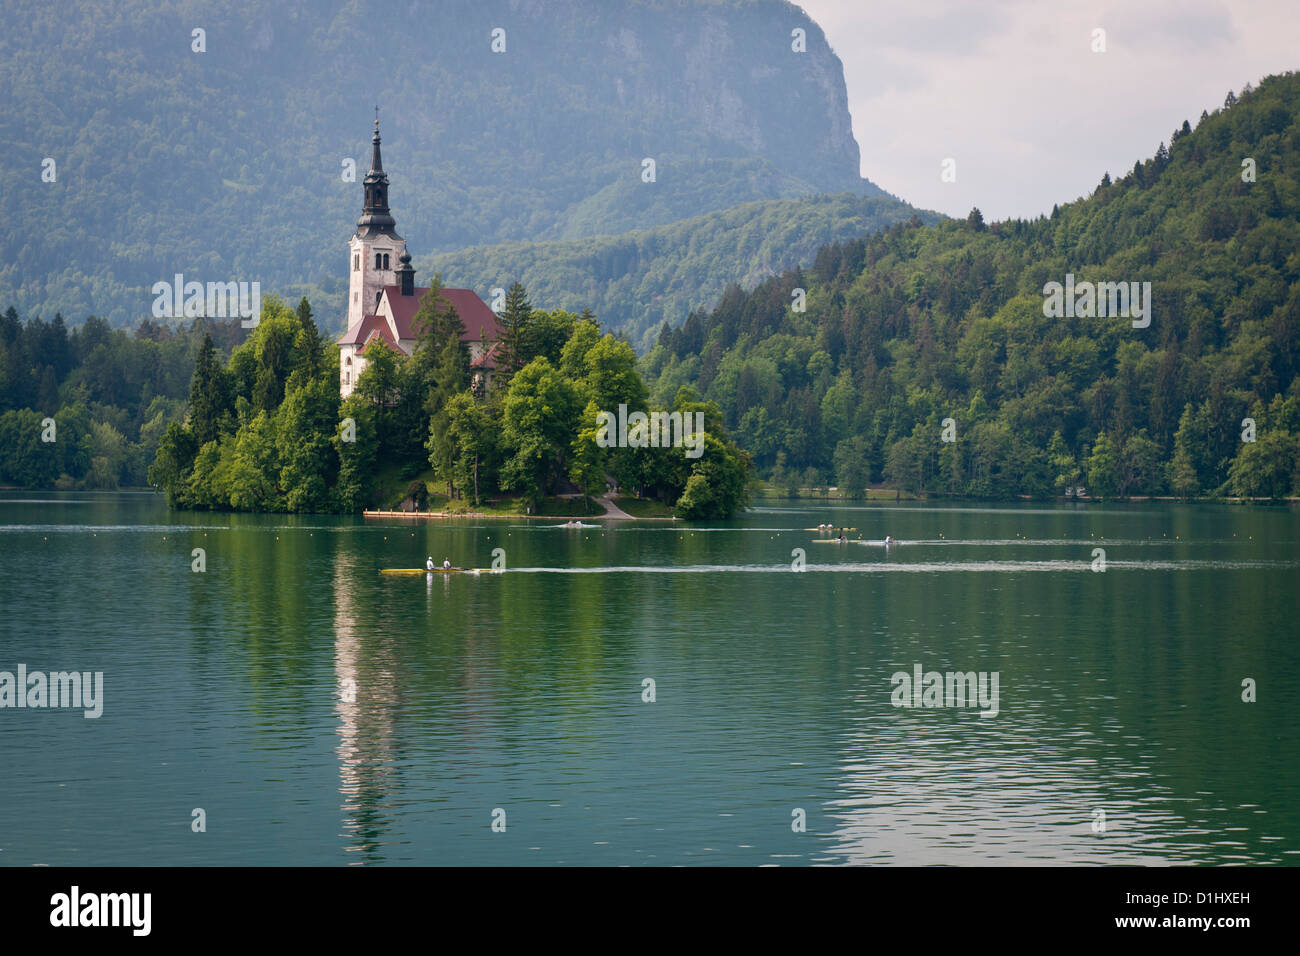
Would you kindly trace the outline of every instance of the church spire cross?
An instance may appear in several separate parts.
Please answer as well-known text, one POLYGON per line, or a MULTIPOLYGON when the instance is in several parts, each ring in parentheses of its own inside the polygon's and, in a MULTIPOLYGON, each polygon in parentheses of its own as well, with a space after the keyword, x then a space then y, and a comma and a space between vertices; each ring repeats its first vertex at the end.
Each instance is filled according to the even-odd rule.
POLYGON ((378 116, 379 108, 376 104, 375 109, 376 115, 374 132, 372 138, 372 157, 370 173, 383 173, 380 147, 381 139, 379 129, 379 121, 378 116))
POLYGON ((358 222, 358 235, 365 237, 384 235, 400 241, 395 231, 395 223, 388 205, 388 178, 382 165, 378 111, 379 107, 375 105, 375 125, 372 140, 372 156, 370 168, 364 180, 364 202, 362 215, 358 222))

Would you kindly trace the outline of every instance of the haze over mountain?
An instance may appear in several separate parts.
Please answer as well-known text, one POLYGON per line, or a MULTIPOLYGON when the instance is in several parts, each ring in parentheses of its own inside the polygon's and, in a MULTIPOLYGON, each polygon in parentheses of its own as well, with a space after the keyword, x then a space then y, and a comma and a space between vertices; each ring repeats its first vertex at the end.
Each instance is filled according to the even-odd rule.
POLYGON ((819 246, 866 235, 914 217, 929 224, 943 218, 884 196, 861 196, 844 193, 749 203, 671 224, 617 235, 536 243, 508 243, 441 254, 426 260, 425 272, 438 271, 447 285, 482 289, 501 288, 517 277, 528 289, 533 302, 578 312, 591 307, 606 328, 618 330, 641 351, 651 348, 663 322, 678 326, 692 310, 711 307, 730 284, 750 288, 774 273, 803 264, 810 264, 819 246))
POLYGON ((327 330, 346 277, 346 241, 359 212, 376 102, 394 213, 414 256, 497 242, 569 239, 661 225, 749 202, 845 191, 881 195, 860 173, 840 64, 815 22, 783 0, 720 3, 458 0, 381 7, 326 0, 288 4, 238 0, 219 6, 77 0, 57 6, 20 0, 9 5, 0 44, 0 138, 11 147, 0 171, 0 211, 11 225, 0 249, 0 302, 78 321, 90 311, 128 325, 148 314, 151 284, 181 271, 188 279, 261 281, 264 292, 310 293, 327 330), (806 31, 806 53, 791 50, 794 29, 806 31), (54 160, 55 182, 41 181, 44 159, 54 160), (646 158, 655 160, 655 182, 642 181, 646 158), (357 162, 356 182, 341 175, 348 159, 357 162), (195 52, 194 29, 202 28, 205 52, 195 52))

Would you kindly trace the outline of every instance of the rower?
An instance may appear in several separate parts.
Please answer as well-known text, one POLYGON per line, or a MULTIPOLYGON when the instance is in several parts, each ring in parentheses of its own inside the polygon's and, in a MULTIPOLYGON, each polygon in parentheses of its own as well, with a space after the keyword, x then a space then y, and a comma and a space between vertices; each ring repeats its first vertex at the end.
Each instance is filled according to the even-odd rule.
POLYGON ((443 570, 449 570, 452 566, 449 557, 445 557, 443 564, 443 570))
POLYGON ((426 567, 428 571, 432 571, 435 569, 434 560, 431 556, 427 557, 426 567))

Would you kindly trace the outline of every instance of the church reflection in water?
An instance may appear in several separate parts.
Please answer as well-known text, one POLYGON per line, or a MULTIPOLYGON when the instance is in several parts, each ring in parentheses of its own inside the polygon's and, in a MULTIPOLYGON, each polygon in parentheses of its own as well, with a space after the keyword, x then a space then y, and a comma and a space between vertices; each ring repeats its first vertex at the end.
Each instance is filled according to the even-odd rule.
POLYGON ((336 556, 334 575, 334 653, 336 710, 339 716, 338 748, 343 837, 349 865, 382 862, 386 857, 383 848, 391 842, 394 790, 398 782, 393 714, 398 695, 393 666, 384 666, 384 648, 367 647, 363 663, 362 633, 375 633, 359 626, 352 595, 356 574, 360 572, 343 552, 336 556))

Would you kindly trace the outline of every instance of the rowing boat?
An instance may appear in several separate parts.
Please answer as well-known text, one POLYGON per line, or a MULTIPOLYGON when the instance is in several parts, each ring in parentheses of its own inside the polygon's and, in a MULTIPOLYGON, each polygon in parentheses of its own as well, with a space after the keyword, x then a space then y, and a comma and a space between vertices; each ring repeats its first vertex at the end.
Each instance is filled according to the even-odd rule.
POLYGON ((379 573, 386 574, 435 574, 466 573, 477 574, 485 569, 458 568, 437 568, 431 569, 417 568, 415 569, 381 569, 379 573))

